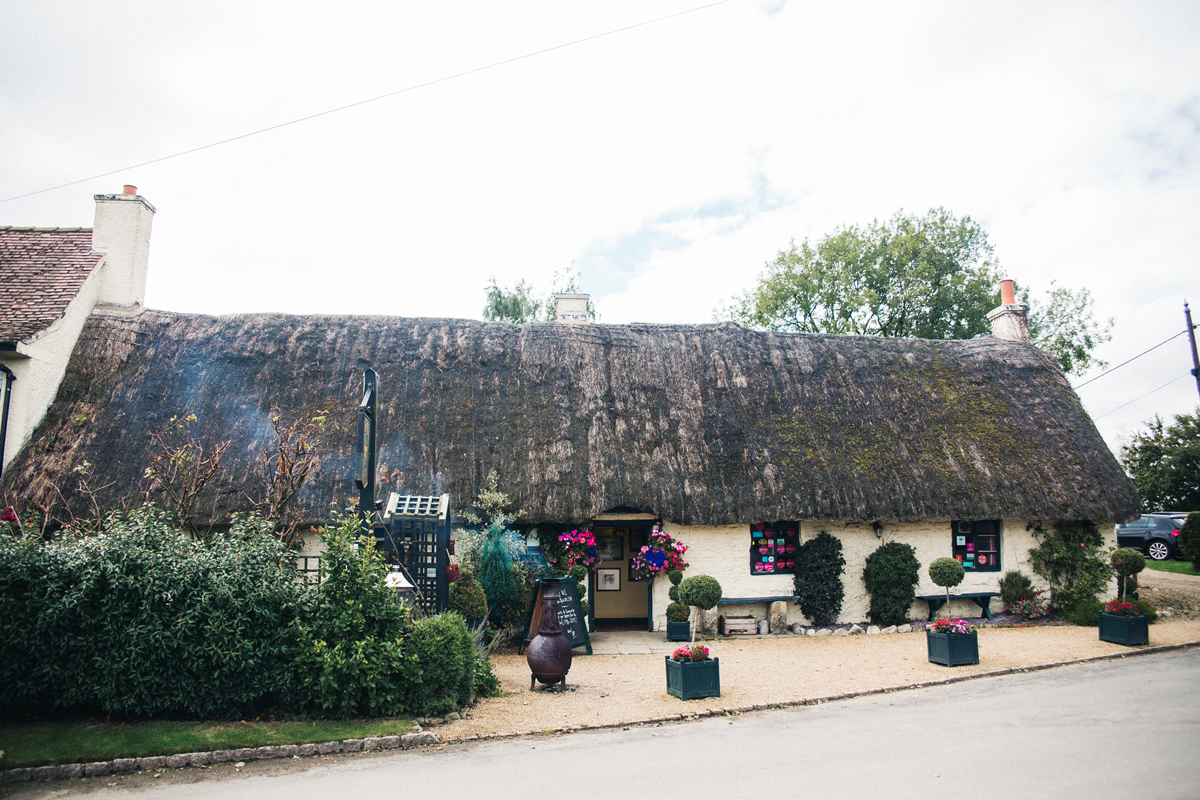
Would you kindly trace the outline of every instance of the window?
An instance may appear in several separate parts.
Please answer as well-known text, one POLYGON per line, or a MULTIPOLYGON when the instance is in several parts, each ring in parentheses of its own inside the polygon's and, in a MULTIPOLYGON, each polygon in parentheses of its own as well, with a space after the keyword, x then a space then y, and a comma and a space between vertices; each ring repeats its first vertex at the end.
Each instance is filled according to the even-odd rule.
POLYGON ((952 556, 961 563, 967 572, 997 571, 1001 570, 1000 555, 1000 520, 954 520, 952 524, 952 556))
POLYGON ((798 546, 799 523, 795 521, 777 521, 773 523, 755 523, 750 526, 750 558, 749 565, 751 575, 794 574, 796 550, 798 546))

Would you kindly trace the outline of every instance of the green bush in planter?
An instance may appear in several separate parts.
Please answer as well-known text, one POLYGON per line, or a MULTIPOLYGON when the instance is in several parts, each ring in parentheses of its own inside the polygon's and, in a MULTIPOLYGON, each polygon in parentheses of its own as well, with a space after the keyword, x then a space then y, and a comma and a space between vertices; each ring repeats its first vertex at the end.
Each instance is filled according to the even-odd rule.
POLYGON ((669 622, 679 623, 688 621, 690 613, 689 606, 678 602, 673 602, 666 608, 666 617, 669 622))
POLYGON ((473 570, 463 569, 460 580, 451 584, 449 592, 449 610, 455 611, 462 615, 469 625, 477 626, 488 618, 488 608, 487 599, 482 587, 475 578, 473 570))
POLYGON ((958 560, 948 557, 941 557, 931 562, 928 571, 931 580, 937 585, 945 588, 947 607, 946 613, 949 617, 950 588, 959 585, 965 577, 965 570, 963 566, 958 560))
MULTIPOLYGON (((716 579, 707 575, 698 575, 684 579, 679 585, 679 602, 706 611, 715 607, 722 597, 722 588, 716 579)), ((699 625, 693 627, 692 635, 694 640, 696 627, 701 627, 699 625)))
POLYGON ((1036 595, 1031 579, 1017 570, 1010 570, 1000 579, 999 584, 1001 599, 1005 606, 1011 606, 1022 600, 1034 599, 1036 595))
POLYGON ((845 565, 842 543, 838 538, 826 532, 822 532, 796 550, 796 564, 794 584, 802 613, 815 625, 823 626, 835 623, 839 615, 844 598, 842 575, 845 565))
POLYGON ((1124 597, 1136 590, 1137 582, 1135 576, 1144 570, 1146 561, 1142 554, 1130 548, 1118 548, 1110 555, 1110 562, 1117 577, 1117 597, 1124 597))
POLYGON ((863 574, 864 583, 870 595, 870 615, 884 626, 905 624, 908 620, 909 612, 916 598, 915 588, 918 582, 920 565, 916 557, 914 548, 910 545, 898 542, 889 542, 881 546, 867 557, 863 574))

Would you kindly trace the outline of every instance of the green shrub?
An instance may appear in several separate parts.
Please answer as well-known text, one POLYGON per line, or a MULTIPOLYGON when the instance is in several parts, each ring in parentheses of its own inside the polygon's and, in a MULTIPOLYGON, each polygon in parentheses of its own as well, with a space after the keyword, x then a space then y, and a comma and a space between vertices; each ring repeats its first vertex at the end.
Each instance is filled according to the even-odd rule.
POLYGON ((1099 627, 1099 615, 1105 604, 1093 598, 1085 598, 1077 601, 1063 612, 1066 619, 1076 625, 1087 627, 1099 627))
POLYGON ((351 516, 322 530, 321 538, 326 547, 320 561, 321 581, 315 593, 314 608, 301 626, 296 655, 296 668, 304 706, 316 713, 338 716, 393 716, 405 709, 405 689, 412 676, 403 641, 409 626, 408 609, 396 603, 393 593, 386 587, 387 564, 371 538, 359 535, 358 520, 351 516))
POLYGON ((509 532, 500 525, 492 525, 480 551, 477 579, 485 592, 489 611, 489 619, 493 626, 500 627, 510 622, 514 616, 519 617, 525 609, 519 607, 520 592, 522 583, 519 573, 515 571, 509 544, 509 532))
MULTIPOLYGON (((1105 603, 1095 599, 1086 599, 1077 602, 1069 609, 1064 612, 1064 616, 1075 625, 1087 627, 1099 627, 1099 615, 1104 609, 1105 603)), ((1135 600, 1126 598, 1126 602, 1132 602, 1137 605, 1141 613, 1148 617, 1148 623, 1154 624, 1157 620, 1157 611, 1144 600, 1135 600)))
POLYGON ((1019 571, 1012 570, 1005 573, 999 582, 1001 600, 1005 606, 1013 606, 1021 600, 1029 600, 1035 598, 1035 592, 1031 579, 1019 571))
POLYGON ((488 607, 486 595, 471 570, 463 570, 459 581, 451 584, 449 592, 449 610, 455 611, 462 615, 467 622, 473 626, 480 624, 488 618, 488 607))
POLYGON ((716 579, 707 575, 698 575, 684 579, 679 586, 679 602, 705 610, 713 609, 722 598, 722 588, 716 579))
POLYGON ((690 614, 690 609, 688 605, 677 602, 673 602, 666 608, 666 617, 668 621, 678 623, 688 621, 690 614))
POLYGON ((1028 552, 1033 571, 1050 582, 1052 603, 1065 613, 1078 603, 1087 600, 1094 600, 1104 591, 1114 572, 1102 554, 1103 538, 1096 526, 1089 521, 1056 521, 1049 532, 1039 525, 1034 528, 1033 535, 1038 544, 1028 552))
POLYGON ((683 578, 683 574, 681 570, 674 569, 667 572, 667 576, 672 586, 678 586, 681 582, 683 578))
POLYGON ((455 711, 471 703, 474 699, 477 676, 477 653, 464 619, 454 611, 419 620, 415 623, 406 641, 410 662, 409 677, 404 705, 409 713, 421 716, 438 716, 455 711))
POLYGON ((1177 536, 1177 545, 1183 556, 1191 562, 1195 570, 1200 571, 1200 511, 1193 511, 1188 516, 1184 525, 1177 536))
POLYGON ((801 545, 796 551, 794 584, 802 613, 815 625, 822 626, 832 624, 838 620, 844 598, 842 575, 845 564, 842 542, 836 537, 824 531, 801 545))
POLYGON ((870 595, 870 615, 881 624, 886 626, 903 624, 909 620, 909 612, 916 598, 915 588, 918 582, 920 565, 916 557, 914 548, 910 545, 898 542, 891 542, 881 546, 866 559, 863 575, 864 583, 870 595))
POLYGON ((1137 585, 1136 575, 1144 570, 1146 561, 1142 554, 1130 548, 1116 548, 1110 556, 1110 563, 1117 576, 1117 593, 1119 597, 1123 597, 1136 591, 1137 585))
POLYGON ((189 539, 173 529, 162 512, 149 505, 125 516, 106 519, 104 535, 48 541, 22 536, 0 536, 0 614, 5 630, 0 639, 0 714, 13 715, 35 710, 70 709, 120 716, 240 716, 290 701, 296 624, 307 590, 297 581, 294 566, 268 524, 256 519, 237 519, 227 533, 215 533, 205 542, 189 539))
POLYGON ((669 599, 673 602, 679 602, 679 587, 674 585, 669 587, 668 594, 669 599))

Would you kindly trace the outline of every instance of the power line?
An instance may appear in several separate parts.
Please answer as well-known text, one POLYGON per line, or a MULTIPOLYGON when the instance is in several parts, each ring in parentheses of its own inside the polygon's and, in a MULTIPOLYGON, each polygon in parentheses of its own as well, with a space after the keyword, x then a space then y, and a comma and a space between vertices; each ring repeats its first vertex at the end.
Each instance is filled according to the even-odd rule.
POLYGON ((1130 405, 1161 390, 1183 378, 1192 376, 1190 371, 1189 371, 1151 391, 1103 414, 1093 418, 1093 421, 1098 420, 1130 405))
POLYGON ((1077 390, 1099 379, 1108 375, 1122 367, 1162 346, 1180 336, 1185 335, 1188 331, 1185 329, 1160 343, 1116 366, 1072 388, 1077 390))
POLYGON ((50 187, 2 199, 0 204, 68 187, 191 154, 367 104, 516 62, 635 29, 732 2, 734 0, 718 0, 707 4, 615 29, 488 64, 316 113, 168 155, 50 187))

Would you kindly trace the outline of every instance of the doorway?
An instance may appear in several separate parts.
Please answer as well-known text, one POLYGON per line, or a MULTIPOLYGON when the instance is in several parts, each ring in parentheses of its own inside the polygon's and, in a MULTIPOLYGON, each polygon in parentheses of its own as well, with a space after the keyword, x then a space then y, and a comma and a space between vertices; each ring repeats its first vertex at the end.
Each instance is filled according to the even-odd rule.
POLYGON ((629 565, 633 558, 647 542, 653 522, 605 520, 594 524, 593 530, 603 562, 595 569, 593 615, 596 631, 647 630, 649 619, 649 581, 634 580, 630 573, 629 565))

